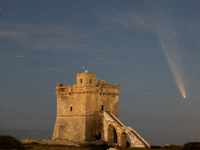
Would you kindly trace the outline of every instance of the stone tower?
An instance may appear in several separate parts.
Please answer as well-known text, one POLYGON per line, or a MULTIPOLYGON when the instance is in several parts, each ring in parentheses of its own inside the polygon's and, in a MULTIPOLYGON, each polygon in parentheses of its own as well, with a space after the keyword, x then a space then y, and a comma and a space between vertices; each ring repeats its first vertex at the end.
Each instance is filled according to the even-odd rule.
POLYGON ((104 111, 108 111, 112 113, 118 117, 118 97, 120 93, 120 85, 110 85, 106 82, 102 80, 98 80, 96 84, 96 73, 77 73, 77 84, 73 85, 74 86, 60 84, 56 85, 57 105, 57 116, 53 135, 52 139, 67 139, 78 142, 83 141, 89 141, 98 139, 101 137, 102 127, 101 120, 99 112, 104 111))
POLYGON ((100 79, 96 81, 96 74, 84 72, 85 73, 77 73, 77 83, 74 85, 68 85, 58 84, 56 85, 57 105, 57 113, 55 125, 53 134, 52 139, 67 139, 75 142, 90 141, 100 140, 107 141, 111 143, 116 143, 120 146, 126 147, 127 136, 129 136, 131 144, 130 147, 145 147, 150 148, 150 146, 135 130, 130 127, 126 127, 118 118, 118 100, 120 93, 120 85, 112 85, 100 79))

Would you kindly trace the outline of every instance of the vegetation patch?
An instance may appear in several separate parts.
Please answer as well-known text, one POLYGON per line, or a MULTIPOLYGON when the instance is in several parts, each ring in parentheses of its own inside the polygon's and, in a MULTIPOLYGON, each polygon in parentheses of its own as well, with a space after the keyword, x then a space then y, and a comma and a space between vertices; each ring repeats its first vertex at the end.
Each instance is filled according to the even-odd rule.
POLYGON ((199 150, 200 148, 200 142, 190 142, 185 144, 184 143, 183 150, 199 150))
POLYGON ((0 135, 0 149, 24 149, 23 145, 20 140, 16 138, 9 135, 0 135))
POLYGON ((149 148, 122 148, 119 150, 151 150, 151 149, 154 150, 182 150, 182 146, 179 146, 167 147, 153 146, 152 145, 150 149, 149 148))
POLYGON ((108 146, 110 145, 104 143, 104 144, 99 145, 91 144, 87 146, 92 148, 89 149, 91 150, 106 150, 110 148, 112 146, 108 146))

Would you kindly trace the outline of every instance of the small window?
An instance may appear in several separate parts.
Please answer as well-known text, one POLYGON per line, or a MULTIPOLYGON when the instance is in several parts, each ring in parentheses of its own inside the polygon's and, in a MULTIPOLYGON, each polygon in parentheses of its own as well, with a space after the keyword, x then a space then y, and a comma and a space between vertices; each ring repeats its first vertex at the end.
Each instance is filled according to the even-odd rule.
POLYGON ((74 110, 72 109, 74 108, 70 107, 70 111, 74 110))
POLYGON ((90 79, 90 83, 92 83, 92 79, 90 79))
POLYGON ((103 111, 103 105, 100 106, 101 111, 103 111))
POLYGON ((82 83, 82 79, 80 79, 80 83, 82 83))

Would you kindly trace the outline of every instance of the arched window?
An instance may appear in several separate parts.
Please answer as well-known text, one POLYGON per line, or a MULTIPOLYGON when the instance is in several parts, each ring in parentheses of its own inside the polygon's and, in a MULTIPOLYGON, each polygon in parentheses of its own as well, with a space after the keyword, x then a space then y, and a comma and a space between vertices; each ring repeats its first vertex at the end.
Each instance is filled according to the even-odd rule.
POLYGON ((80 79, 80 83, 82 83, 82 79, 80 79))

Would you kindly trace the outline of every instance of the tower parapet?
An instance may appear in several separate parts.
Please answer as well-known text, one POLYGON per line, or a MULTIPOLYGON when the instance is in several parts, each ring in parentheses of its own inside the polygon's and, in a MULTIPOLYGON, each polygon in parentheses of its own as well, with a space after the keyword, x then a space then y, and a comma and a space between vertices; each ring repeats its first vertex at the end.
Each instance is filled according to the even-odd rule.
POLYGON ((62 84, 57 84, 56 87, 56 95, 57 95, 62 93, 63 95, 64 93, 67 94, 71 94, 72 92, 72 86, 70 85, 64 85, 61 83, 62 84))
POLYGON ((56 95, 61 94, 67 94, 84 93, 89 93, 102 94, 119 95, 120 95, 120 85, 113 85, 109 84, 105 81, 101 79, 98 79, 96 82, 96 74, 94 73, 77 73, 77 84, 70 86, 72 85, 68 85, 58 84, 56 86, 56 95))

